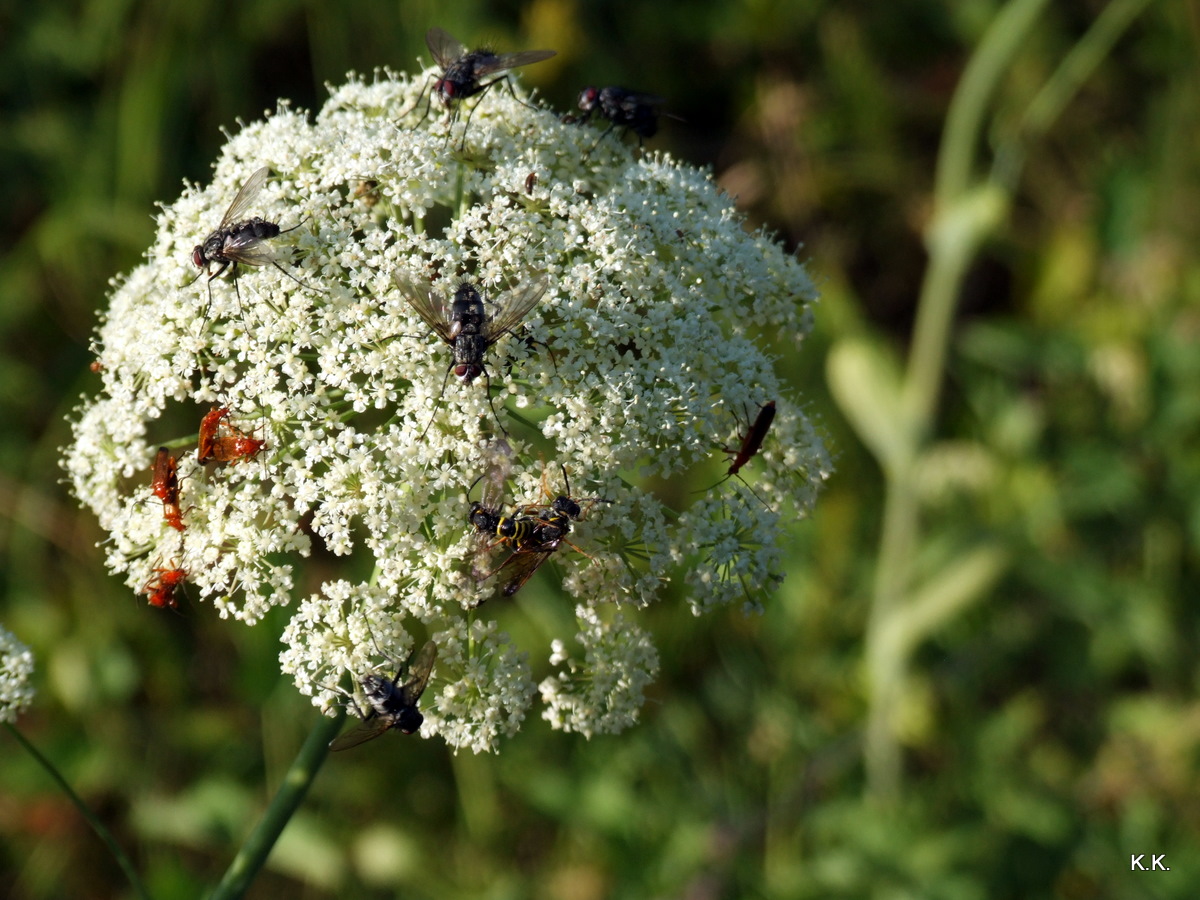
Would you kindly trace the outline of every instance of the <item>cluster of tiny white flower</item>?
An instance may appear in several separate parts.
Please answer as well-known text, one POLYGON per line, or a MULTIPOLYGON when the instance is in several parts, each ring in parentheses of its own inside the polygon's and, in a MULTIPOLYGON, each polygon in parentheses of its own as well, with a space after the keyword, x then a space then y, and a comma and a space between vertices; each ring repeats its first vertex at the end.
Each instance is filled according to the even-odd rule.
POLYGON ((22 712, 32 701, 35 692, 30 684, 34 666, 34 660, 32 652, 12 634, 0 625, 0 722, 13 723, 22 712))
POLYGON ((756 595, 779 577, 781 522, 806 514, 831 466, 823 444, 799 406, 785 396, 767 350, 793 351, 809 329, 815 290, 801 265, 763 232, 748 233, 732 204, 703 173, 659 155, 639 156, 613 139, 592 150, 597 133, 494 89, 477 104, 467 129, 420 113, 433 71, 411 78, 385 72, 338 87, 315 121, 285 106, 229 138, 208 188, 191 186, 158 216, 157 239, 143 264, 116 284, 96 344, 103 389, 79 408, 64 463, 77 494, 109 533, 107 565, 157 605, 173 605, 177 587, 250 624, 293 597, 297 561, 317 545, 363 577, 326 584, 302 601, 284 635, 283 668, 323 708, 343 701, 338 685, 408 653, 423 632, 439 646, 422 732, 479 751, 518 728, 537 688, 525 656, 476 607, 498 590, 492 577, 514 545, 493 534, 485 541, 468 523, 468 489, 493 463, 504 430, 506 506, 547 530, 555 495, 589 498, 580 517, 562 518, 548 557, 564 569, 563 589, 576 599, 583 662, 554 653, 565 672, 540 683, 551 723, 588 734, 616 730, 633 721, 658 662, 648 640, 614 605, 645 606, 671 578, 685 578, 693 611, 756 595), (484 375, 471 384, 447 383, 450 350, 417 314, 404 285, 419 285, 448 302, 462 279, 477 285, 491 307, 539 282, 539 300, 513 333, 496 335, 484 375), (286 261, 194 283, 193 249, 213 229, 243 182, 265 165, 272 172, 252 211, 287 230, 270 244, 291 249, 286 261), (711 460, 738 449, 757 410, 770 400, 778 405, 773 427, 754 462, 755 490, 731 479, 701 495, 694 488, 714 481, 711 460), (159 457, 205 436, 225 452, 159 457))
POLYGON ((551 665, 566 666, 564 671, 542 681, 539 687, 546 708, 541 715, 556 728, 579 732, 590 738, 594 734, 617 733, 636 720, 642 704, 644 688, 653 681, 658 665, 657 655, 649 636, 642 629, 618 613, 605 620, 594 607, 579 603, 576 608, 576 615, 582 627, 575 639, 585 647, 585 660, 581 663, 570 659, 561 640, 552 641, 551 665))

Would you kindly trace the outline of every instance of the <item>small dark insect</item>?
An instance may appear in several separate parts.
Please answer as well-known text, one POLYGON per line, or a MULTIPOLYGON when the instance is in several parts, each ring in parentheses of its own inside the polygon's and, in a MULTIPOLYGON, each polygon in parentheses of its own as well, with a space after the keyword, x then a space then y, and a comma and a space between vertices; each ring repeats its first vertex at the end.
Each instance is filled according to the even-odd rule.
POLYGON ((331 751, 341 751, 368 741, 394 728, 405 734, 412 734, 419 729, 424 719, 416 704, 427 686, 436 658, 437 643, 428 641, 410 657, 407 663, 399 668, 394 678, 389 679, 372 671, 359 680, 369 709, 364 712, 352 695, 351 700, 362 721, 332 741, 329 746, 331 751))
POLYGON ((373 207, 379 202, 378 183, 375 179, 365 179, 357 182, 353 194, 353 198, 362 200, 365 205, 369 207, 373 207))
POLYGON ((153 494, 163 502, 163 519, 172 527, 182 532, 186 527, 182 521, 182 511, 180 507, 177 468, 177 461, 170 453, 168 447, 160 447, 156 454, 151 485, 153 494))
POLYGON ((157 608, 177 608, 178 604, 175 595, 176 590, 184 583, 187 573, 172 562, 172 568, 155 567, 154 571, 157 575, 144 585, 140 592, 147 595, 148 603, 157 608))
POLYGON ((504 456, 472 483, 468 491, 468 499, 473 488, 482 481, 480 500, 471 502, 468 518, 476 533, 482 537, 495 537, 500 541, 507 541, 517 538, 523 527, 513 516, 504 515, 502 502, 504 483, 511 465, 508 456, 504 456))
POLYGON ((543 506, 518 507, 510 514, 503 513, 503 485, 511 465, 506 456, 490 468, 473 483, 468 491, 468 499, 476 484, 483 480, 480 500, 471 502, 468 519, 477 536, 476 563, 473 574, 478 581, 486 580, 498 570, 490 568, 488 557, 495 547, 502 544, 515 548, 533 549, 541 547, 551 540, 562 536, 557 533, 551 534, 547 529, 547 520, 537 515, 530 515, 530 511, 551 509, 543 506))
POLYGON ((653 137, 657 133, 659 108, 665 103, 664 98, 615 86, 610 86, 598 89, 590 86, 584 88, 579 97, 578 106, 583 112, 583 116, 569 117, 563 121, 587 122, 594 113, 610 122, 608 127, 588 152, 594 151, 601 141, 615 128, 620 127, 637 135, 639 148, 645 138, 653 137))
POLYGON ((525 188, 527 195, 533 195, 533 190, 537 183, 538 177, 536 172, 530 172, 525 181, 525 188))
MULTIPOLYGON (((740 470, 759 450, 776 414, 776 402, 772 400, 763 405, 755 419, 744 436, 740 447, 736 452, 733 460, 727 472, 726 477, 737 475, 740 470)), ((728 453, 735 452, 727 448, 723 448, 728 453)))
MULTIPOLYGON (((513 69, 548 59, 557 54, 552 50, 536 50, 499 54, 483 48, 468 51, 462 43, 442 29, 434 27, 427 31, 426 42, 436 62, 443 70, 443 75, 434 82, 432 92, 450 111, 450 124, 457 116, 457 103, 470 97, 483 94, 498 82, 505 81, 513 97, 527 106, 518 98, 506 73, 513 69)), ((465 121, 461 149, 465 146, 466 132, 474 106, 465 121)), ((427 101, 425 116, 430 112, 427 101)))
POLYGON ((513 540, 514 550, 495 572, 501 585, 501 594, 506 597, 513 597, 564 542, 586 556, 580 548, 565 538, 572 528, 571 517, 562 510, 556 509, 535 517, 518 515, 518 535, 513 540))
POLYGON ((92 361, 89 365, 89 369, 94 373, 101 373, 104 369, 104 364, 98 359, 92 361))
POLYGON ((482 575, 481 580, 495 574, 501 584, 501 594, 506 597, 514 596, 533 575, 564 542, 585 556, 591 557, 565 537, 572 531, 573 523, 581 521, 584 513, 582 503, 613 502, 602 497, 572 498, 565 468, 563 474, 567 490, 548 504, 531 504, 520 506, 512 517, 499 519, 498 528, 503 526, 511 519, 511 537, 502 535, 514 549, 497 570, 482 575))
POLYGON ((256 439, 239 429, 228 421, 230 410, 227 406, 213 409, 203 417, 199 430, 197 454, 198 463, 204 464, 211 460, 222 462, 234 462, 255 457, 265 445, 265 441, 256 439))
MULTIPOLYGON (((394 280, 404 299, 439 337, 453 349, 453 361, 446 371, 438 402, 443 398, 451 371, 465 384, 471 384, 481 373, 484 377, 490 405, 502 432, 508 434, 496 412, 490 389, 490 377, 484 359, 486 352, 504 335, 512 332, 543 297, 548 287, 548 281, 544 276, 502 294, 494 300, 495 312, 488 315, 483 297, 474 285, 465 281, 459 285, 448 308, 444 299, 422 284, 398 272, 394 280)), ((422 438, 434 420, 432 416, 422 434, 422 438)))
POLYGON ((733 456, 731 463, 725 475, 717 482, 704 490, 710 490, 722 484, 731 477, 737 477, 741 480, 739 473, 742 467, 758 453, 775 416, 776 410, 776 402, 772 400, 764 404, 742 438, 741 444, 736 450, 729 447, 722 447, 723 451, 733 456))
POLYGON ((280 263, 279 249, 265 242, 297 229, 303 222, 285 230, 261 217, 243 218, 266 181, 270 170, 264 166, 249 176, 226 211, 218 227, 208 235, 202 243, 195 246, 192 255, 193 263, 202 270, 196 277, 208 273, 208 300, 203 319, 207 320, 212 301, 211 284, 213 279, 230 269, 240 308, 240 293, 237 287, 237 268, 239 264, 255 266, 271 265, 301 286, 316 290, 286 270, 280 263), (215 272, 210 269, 214 263, 219 265, 215 272))

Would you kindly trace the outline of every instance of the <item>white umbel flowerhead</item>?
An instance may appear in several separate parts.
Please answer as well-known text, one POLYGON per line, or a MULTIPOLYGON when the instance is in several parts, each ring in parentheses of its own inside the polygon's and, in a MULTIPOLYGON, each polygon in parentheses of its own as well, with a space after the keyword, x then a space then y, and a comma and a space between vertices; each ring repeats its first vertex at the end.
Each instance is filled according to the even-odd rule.
POLYGON ((32 652, 12 634, 0 625, 0 722, 12 724, 32 701, 35 692, 30 683, 34 666, 34 660, 32 652))
POLYGON ((794 353, 810 326, 814 288, 802 266, 763 232, 751 232, 708 175, 663 156, 644 156, 612 139, 590 152, 598 133, 493 89, 455 123, 423 110, 433 70, 411 79, 386 72, 339 87, 315 120, 286 106, 228 139, 209 186, 190 186, 159 214, 156 239, 143 264, 117 281, 96 342, 102 389, 78 408, 64 463, 78 496, 109 532, 107 564, 157 606, 210 600, 222 614, 253 624, 273 606, 299 602, 284 636, 283 668, 315 703, 329 709, 351 690, 364 711, 361 678, 371 672, 402 682, 399 661, 428 639, 438 643, 436 666, 421 700, 422 732, 479 751, 518 729, 538 689, 526 652, 494 625, 495 611, 528 581, 559 584, 577 606, 579 657, 557 638, 551 664, 562 673, 540 682, 550 722, 585 733, 617 731, 634 720, 658 663, 650 640, 631 620, 674 581, 694 612, 758 598, 779 580, 782 525, 806 514, 831 466, 817 432, 781 384, 773 357, 794 353), (770 431, 737 477, 714 486, 744 443, 758 411, 775 402, 770 431), (222 218, 242 187, 266 166, 262 187, 231 219, 258 217, 280 231, 222 218), (235 261, 217 278, 222 260, 197 246, 225 251, 235 261), (342 568, 317 589, 312 571, 328 572, 342 568))

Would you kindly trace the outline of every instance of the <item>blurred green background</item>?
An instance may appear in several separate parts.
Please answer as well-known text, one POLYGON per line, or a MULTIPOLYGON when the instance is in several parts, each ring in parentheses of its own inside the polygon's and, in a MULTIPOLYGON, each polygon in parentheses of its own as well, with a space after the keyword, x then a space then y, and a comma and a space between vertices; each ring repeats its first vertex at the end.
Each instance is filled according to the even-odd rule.
MULTIPOLYGON (((314 110, 348 70, 413 69, 429 24, 501 49, 556 47, 560 55, 521 74, 564 113, 584 84, 620 84, 665 96, 674 115, 649 145, 712 168, 754 224, 766 224, 807 261, 823 292, 813 336, 783 367, 830 437, 838 467, 811 520, 796 524, 788 580, 758 618, 732 611, 696 620, 671 601, 648 613, 664 666, 638 728, 588 742, 533 719, 496 757, 452 756, 442 744, 390 736, 329 760, 250 896, 472 898, 1180 898, 1200 895, 1200 720, 1197 685, 1200 518, 1200 215, 1200 5, 1189 0, 1146 3, 1046 132, 1025 143, 1010 202, 962 274, 935 415, 899 480, 887 460, 889 432, 845 415, 846 397, 878 401, 869 379, 829 391, 837 348, 864 347, 878 372, 906 357, 925 273, 938 149, 951 98, 1000 3, 662 0, 655 2, 368 2, 10 3, 0 10, 0 398, 0 552, 3 556, 1 621, 36 650, 38 701, 20 724, 116 832, 159 898, 194 897, 223 872, 316 715, 277 671, 281 615, 253 630, 217 620, 208 605, 185 604, 178 616, 151 610, 104 572, 102 535, 61 486, 56 450, 70 438, 63 416, 95 386, 87 344, 110 277, 135 265, 151 239, 154 202, 177 196, 183 178, 205 182, 227 129, 258 117, 281 96, 314 110), (884 631, 879 594, 944 583, 982 547, 991 565, 948 592, 950 612, 930 618, 903 604, 887 623, 906 634, 892 668, 874 669, 884 631), (879 559, 886 497, 899 487, 914 501, 903 585, 879 559), (863 764, 882 706, 886 726, 881 767, 863 764), (1163 854, 1169 872, 1129 871, 1135 855, 1163 854)), ((13 898, 128 897, 122 873, 65 799, 8 735, 0 735, 0 894, 13 898)), ((1056 68, 1109 4, 1077 0, 1043 8, 985 105, 979 174, 1056 68)), ((504 622, 537 645, 541 606, 564 603, 542 584, 504 622)))

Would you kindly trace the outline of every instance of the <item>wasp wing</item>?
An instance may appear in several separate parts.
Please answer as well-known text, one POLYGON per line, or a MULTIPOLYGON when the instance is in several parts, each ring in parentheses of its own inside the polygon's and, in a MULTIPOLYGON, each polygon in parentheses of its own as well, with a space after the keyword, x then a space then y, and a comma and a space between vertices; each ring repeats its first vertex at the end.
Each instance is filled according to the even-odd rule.
POLYGON ((445 70, 456 61, 467 53, 466 47, 458 40, 442 29, 435 27, 427 29, 426 42, 436 62, 445 70))
POLYGON ((505 456, 497 460, 485 473, 482 477, 481 496, 480 502, 482 507, 489 510, 498 510, 502 509, 505 484, 511 465, 510 459, 505 456))
POLYGON ((558 547, 560 542, 556 540, 530 549, 518 549, 513 552, 496 573, 502 585, 501 592, 506 598, 516 594, 532 576, 550 557, 558 547))
POLYGON ((217 230, 221 230, 246 218, 245 214, 265 183, 270 171, 268 166, 264 166, 251 174, 244 183, 226 211, 217 230))
POLYGON ((500 295, 495 302, 497 309, 496 313, 488 320, 486 337, 489 343, 497 340, 500 336, 513 330, 542 298, 549 287, 549 279, 544 276, 525 285, 511 290, 500 295))
POLYGON ((401 702, 406 706, 415 707, 429 680, 437 656, 437 644, 432 640, 425 643, 414 655, 409 662, 407 677, 401 689, 401 702))

